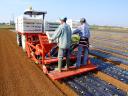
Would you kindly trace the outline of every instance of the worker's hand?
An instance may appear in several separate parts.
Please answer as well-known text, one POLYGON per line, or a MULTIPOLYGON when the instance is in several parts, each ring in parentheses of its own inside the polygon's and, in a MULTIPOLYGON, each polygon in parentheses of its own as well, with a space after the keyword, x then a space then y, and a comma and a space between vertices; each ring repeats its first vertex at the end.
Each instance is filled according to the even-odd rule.
POLYGON ((53 39, 51 38, 49 38, 49 43, 52 43, 53 41, 53 39))
POLYGON ((49 40, 52 40, 52 38, 49 38, 49 40))

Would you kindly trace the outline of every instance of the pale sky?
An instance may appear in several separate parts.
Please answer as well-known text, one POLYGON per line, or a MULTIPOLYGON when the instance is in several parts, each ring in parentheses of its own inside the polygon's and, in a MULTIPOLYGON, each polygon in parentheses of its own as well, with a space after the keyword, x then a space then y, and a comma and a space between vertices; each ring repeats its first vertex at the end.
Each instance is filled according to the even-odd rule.
POLYGON ((47 14, 46 19, 49 20, 56 20, 60 17, 66 17, 74 20, 78 20, 82 17, 85 17, 87 20, 89 24, 105 25, 120 26, 128 26, 128 0, 1 0, 0 7, 0 22, 7 22, 14 17, 16 17, 23 14, 24 10, 30 6, 32 6, 36 11, 36 9, 38 10, 47 11, 47 14))

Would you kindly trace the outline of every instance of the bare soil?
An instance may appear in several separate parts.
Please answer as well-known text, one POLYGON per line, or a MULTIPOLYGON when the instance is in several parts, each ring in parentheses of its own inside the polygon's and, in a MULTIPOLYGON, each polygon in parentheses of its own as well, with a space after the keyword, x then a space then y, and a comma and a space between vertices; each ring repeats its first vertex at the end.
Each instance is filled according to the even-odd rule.
POLYGON ((64 96, 64 95, 52 82, 48 77, 44 74, 43 73, 31 60, 29 60, 25 54, 16 44, 16 37, 15 33, 8 31, 10 30, 4 29, 0 29, 0 96, 64 96))

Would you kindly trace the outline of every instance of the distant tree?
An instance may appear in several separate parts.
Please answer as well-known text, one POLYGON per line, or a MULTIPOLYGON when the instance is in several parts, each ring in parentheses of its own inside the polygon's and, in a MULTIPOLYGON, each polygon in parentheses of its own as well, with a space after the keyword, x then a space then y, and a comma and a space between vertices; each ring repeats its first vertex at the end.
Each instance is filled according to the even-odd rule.
POLYGON ((7 23, 3 22, 2 25, 5 25, 7 23))

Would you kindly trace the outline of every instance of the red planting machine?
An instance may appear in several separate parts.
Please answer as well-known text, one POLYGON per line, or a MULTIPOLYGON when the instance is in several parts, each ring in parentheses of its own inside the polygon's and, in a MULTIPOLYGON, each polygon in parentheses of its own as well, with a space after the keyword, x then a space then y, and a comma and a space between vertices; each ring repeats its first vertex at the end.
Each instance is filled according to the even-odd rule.
MULTIPOLYGON (((57 41, 53 42, 54 43, 49 42, 49 37, 53 35, 55 31, 55 30, 59 25, 60 24, 56 22, 49 22, 45 21, 45 16, 47 12, 37 11, 36 11, 31 8, 30 7, 28 11, 27 9, 24 13, 24 16, 19 16, 16 20, 16 26, 17 38, 17 42, 18 46, 22 47, 23 51, 27 53, 27 56, 33 60, 36 64, 38 64, 45 74, 46 74, 53 80, 57 80, 80 74, 83 73, 96 69, 96 66, 92 64, 91 63, 88 57, 88 64, 85 66, 83 66, 78 69, 76 68, 72 65, 69 68, 69 70, 67 70, 64 68, 62 68, 62 72, 55 71, 54 69, 57 65, 58 64, 58 60, 57 56, 58 55, 53 55, 53 53, 57 54, 58 49, 57 46, 57 41)), ((76 60, 76 56, 73 51, 70 58, 71 63, 75 62, 76 60)), ((65 59, 64 57, 63 62, 65 62, 66 58, 65 59)), ((75 52, 77 49, 78 48, 75 48, 75 52)))

